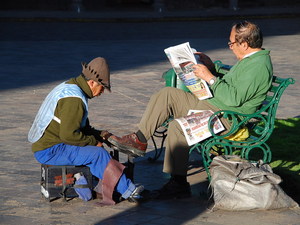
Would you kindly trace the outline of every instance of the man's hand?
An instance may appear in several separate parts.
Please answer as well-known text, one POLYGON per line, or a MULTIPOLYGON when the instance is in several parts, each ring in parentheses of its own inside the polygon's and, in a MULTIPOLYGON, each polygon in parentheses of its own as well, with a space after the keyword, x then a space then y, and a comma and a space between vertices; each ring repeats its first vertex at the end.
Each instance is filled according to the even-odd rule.
POLYGON ((211 72, 212 73, 216 72, 215 71, 215 66, 211 59, 205 54, 201 52, 196 52, 195 55, 198 55, 200 59, 200 60, 211 72))
POLYGON ((106 140, 113 134, 107 131, 108 130, 104 130, 100 132, 100 137, 104 140, 106 140))
POLYGON ((214 76, 205 65, 199 64, 193 66, 194 72, 195 75, 200 78, 206 81, 207 82, 209 82, 213 77, 214 79, 214 76))
POLYGON ((100 132, 100 136, 103 142, 104 143, 108 146, 111 147, 111 143, 107 141, 109 137, 113 135, 113 134, 107 131, 108 130, 103 130, 100 132))
POLYGON ((102 142, 98 142, 96 146, 99 147, 103 147, 103 143, 102 142))

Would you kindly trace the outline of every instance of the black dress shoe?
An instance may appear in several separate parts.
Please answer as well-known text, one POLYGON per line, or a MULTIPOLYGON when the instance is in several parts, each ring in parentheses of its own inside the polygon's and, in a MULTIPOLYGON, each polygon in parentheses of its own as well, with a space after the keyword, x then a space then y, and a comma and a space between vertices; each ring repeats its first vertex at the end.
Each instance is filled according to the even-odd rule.
POLYGON ((191 196, 191 190, 190 185, 188 182, 184 183, 179 183, 174 180, 175 179, 170 179, 162 188, 158 190, 153 192, 153 198, 158 199, 175 199, 186 198, 191 196))

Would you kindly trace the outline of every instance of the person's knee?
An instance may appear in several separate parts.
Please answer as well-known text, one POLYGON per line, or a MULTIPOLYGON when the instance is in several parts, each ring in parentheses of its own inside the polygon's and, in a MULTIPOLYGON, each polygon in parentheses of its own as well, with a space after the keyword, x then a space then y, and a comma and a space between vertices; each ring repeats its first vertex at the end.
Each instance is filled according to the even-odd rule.
POLYGON ((150 97, 150 101, 149 101, 151 105, 151 101, 153 103, 155 103, 162 99, 166 99, 165 96, 167 96, 169 92, 169 88, 171 87, 165 87, 159 90, 159 91, 155 93, 150 97))
POLYGON ((177 90, 176 88, 172 87, 165 87, 161 89, 161 93, 166 95, 170 95, 172 93, 177 90))
POLYGON ((98 157, 96 158, 105 159, 110 159, 111 157, 111 156, 107 150, 106 150, 102 147, 96 147, 95 145, 94 151, 95 149, 94 154, 95 158, 98 157))

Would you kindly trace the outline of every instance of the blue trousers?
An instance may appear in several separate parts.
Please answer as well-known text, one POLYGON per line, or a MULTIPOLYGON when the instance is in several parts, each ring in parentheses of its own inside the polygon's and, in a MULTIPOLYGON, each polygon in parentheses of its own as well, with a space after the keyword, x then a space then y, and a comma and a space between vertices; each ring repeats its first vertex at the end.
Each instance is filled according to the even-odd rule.
MULTIPOLYGON (((44 150, 35 152, 34 155, 37 161, 42 164, 53 165, 72 165, 76 166, 85 165, 89 167, 92 174, 98 178, 102 179, 105 170, 108 163, 111 159, 110 155, 104 148, 95 146, 85 146, 83 147, 64 144, 61 143, 44 150)), ((116 187, 116 191, 120 193, 124 199, 128 198, 135 188, 135 186, 130 179, 126 178, 126 177, 123 173, 116 187)))

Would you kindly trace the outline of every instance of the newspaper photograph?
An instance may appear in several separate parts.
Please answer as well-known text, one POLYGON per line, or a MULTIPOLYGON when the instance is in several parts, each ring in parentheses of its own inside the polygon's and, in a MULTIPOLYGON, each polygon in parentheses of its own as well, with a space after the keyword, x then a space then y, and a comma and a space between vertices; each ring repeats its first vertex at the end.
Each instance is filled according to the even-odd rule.
MULTIPOLYGON (((213 111, 209 110, 189 110, 188 114, 187 116, 176 119, 180 125, 183 131, 189 146, 193 145, 212 136, 208 128, 208 121, 210 117, 213 113, 213 111)), ((218 133, 224 130, 224 126, 223 125, 218 117, 213 118, 214 125, 213 129, 214 133, 218 133)))
POLYGON ((212 97, 211 92, 206 82, 195 75, 193 71, 193 65, 202 63, 198 60, 197 62, 194 53, 197 50, 193 50, 190 46, 188 42, 182 44, 170 47, 164 50, 174 70, 177 75, 182 81, 187 88, 200 100, 206 99, 212 97))

